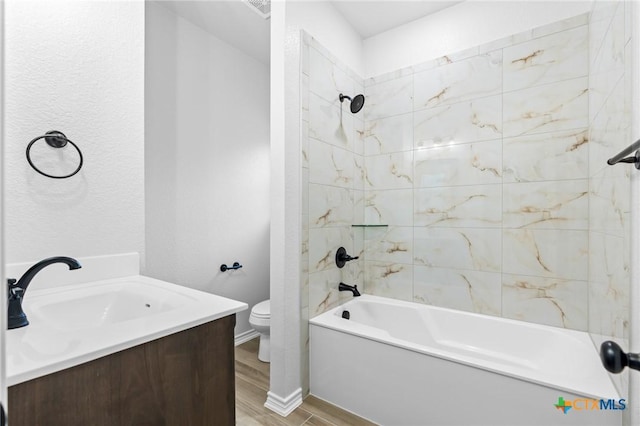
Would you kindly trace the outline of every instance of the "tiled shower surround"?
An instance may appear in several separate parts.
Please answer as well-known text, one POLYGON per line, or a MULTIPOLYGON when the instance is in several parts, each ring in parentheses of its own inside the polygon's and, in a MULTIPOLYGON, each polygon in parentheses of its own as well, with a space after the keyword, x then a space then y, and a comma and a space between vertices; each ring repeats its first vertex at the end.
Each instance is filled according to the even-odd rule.
MULTIPOLYGON (((607 167, 606 160, 629 144, 629 81, 624 59, 630 38, 624 3, 595 4, 593 12, 363 81, 308 35, 303 34, 302 67, 302 130, 304 235, 303 250, 303 319, 311 318, 353 296, 338 292, 338 283, 357 284, 365 293, 613 336, 627 338, 629 275, 628 231, 630 166, 607 167), (352 116, 346 103, 341 107, 337 94, 366 94, 364 110, 352 116), (361 258, 341 270, 332 262, 337 248, 342 245, 361 258), (360 227, 351 225, 388 225, 384 227, 360 227)), ((307 322, 303 320, 303 341, 307 340, 307 322)))

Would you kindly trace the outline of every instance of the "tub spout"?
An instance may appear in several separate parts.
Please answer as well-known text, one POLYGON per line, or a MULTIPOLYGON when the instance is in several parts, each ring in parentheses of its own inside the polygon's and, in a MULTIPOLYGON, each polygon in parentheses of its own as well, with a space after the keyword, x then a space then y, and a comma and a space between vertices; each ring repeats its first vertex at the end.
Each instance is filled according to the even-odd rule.
POLYGON ((351 286, 344 283, 340 282, 339 287, 339 291, 350 291, 352 292, 354 297, 362 296, 358 290, 356 285, 351 286))

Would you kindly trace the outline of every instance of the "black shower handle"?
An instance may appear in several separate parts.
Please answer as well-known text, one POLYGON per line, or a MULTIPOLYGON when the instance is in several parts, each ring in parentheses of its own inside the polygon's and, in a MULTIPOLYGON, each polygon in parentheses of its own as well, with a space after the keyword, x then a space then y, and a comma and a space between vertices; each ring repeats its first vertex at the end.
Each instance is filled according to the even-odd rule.
POLYGON ((640 354, 630 353, 625 353, 617 343, 610 341, 606 341, 601 344, 600 355, 603 365, 609 372, 617 374, 623 371, 624 368, 628 366, 630 369, 640 370, 640 354))
POLYGON ((338 268, 343 268, 347 261, 355 260, 359 258, 360 257, 356 256, 353 257, 347 254, 346 250, 344 247, 340 247, 336 252, 335 261, 338 268))

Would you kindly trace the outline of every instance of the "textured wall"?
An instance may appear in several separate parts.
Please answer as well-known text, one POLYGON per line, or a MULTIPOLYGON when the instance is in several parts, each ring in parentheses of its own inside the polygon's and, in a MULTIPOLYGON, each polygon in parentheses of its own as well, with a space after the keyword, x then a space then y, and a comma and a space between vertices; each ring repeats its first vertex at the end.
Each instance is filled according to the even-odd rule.
MULTIPOLYGON (((251 306, 269 298, 269 76, 267 66, 225 43, 156 3, 147 3, 146 74, 146 141, 145 150, 146 172, 146 234, 147 262, 144 274, 245 302, 251 306), (245 266, 237 271, 223 273, 218 269, 222 263, 230 265, 237 260, 245 266)), ((249 330, 249 311, 238 314, 236 335, 249 330)))
MULTIPOLYGON (((88 256, 129 252, 144 252, 144 162, 143 154, 144 132, 144 2, 103 2, 47 1, 43 2, 6 2, 5 145, 6 261, 10 263, 32 261, 55 255, 88 256), (84 168, 72 179, 54 180, 37 174, 26 162, 24 150, 31 139, 53 129, 62 131, 83 150, 84 168)), ((68 172, 74 169, 78 158, 71 146, 56 151, 40 141, 33 149, 34 161, 49 172, 68 172)))

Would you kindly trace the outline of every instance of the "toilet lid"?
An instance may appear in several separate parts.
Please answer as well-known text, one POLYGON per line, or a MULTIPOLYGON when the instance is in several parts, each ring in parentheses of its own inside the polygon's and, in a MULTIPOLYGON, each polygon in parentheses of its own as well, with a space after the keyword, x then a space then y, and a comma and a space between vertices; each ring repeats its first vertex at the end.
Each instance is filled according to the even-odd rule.
POLYGON ((257 304, 253 307, 251 312, 254 316, 269 317, 270 315, 270 300, 266 300, 257 304))

